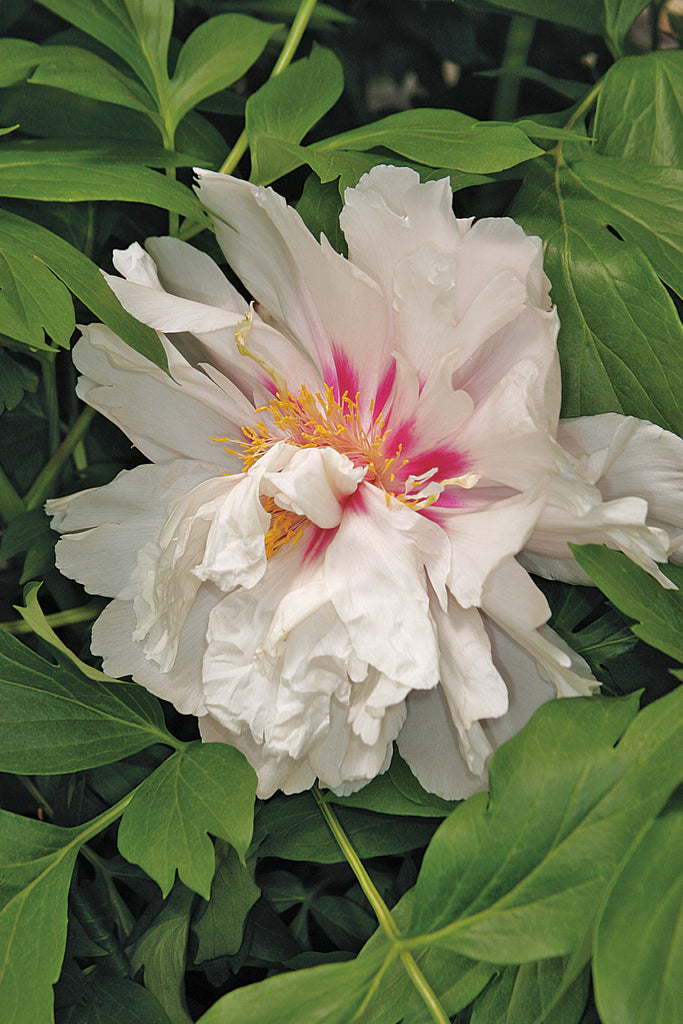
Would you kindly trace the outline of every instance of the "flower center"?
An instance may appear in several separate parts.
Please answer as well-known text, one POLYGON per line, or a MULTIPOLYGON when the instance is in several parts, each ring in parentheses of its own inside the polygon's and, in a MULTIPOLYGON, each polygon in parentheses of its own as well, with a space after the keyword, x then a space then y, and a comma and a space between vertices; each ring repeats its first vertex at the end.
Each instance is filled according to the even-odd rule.
POLYGON ((254 427, 241 428, 246 440, 239 442, 245 472, 276 443, 283 440, 299 448, 316 448, 331 447, 349 458, 356 466, 367 467, 366 480, 376 484, 389 493, 393 493, 396 463, 403 467, 408 460, 401 460, 402 445, 391 446, 388 440, 390 429, 386 427, 383 417, 372 420, 369 426, 364 426, 357 395, 354 400, 345 393, 337 400, 331 387, 325 384, 321 392, 312 393, 305 387, 301 387, 297 395, 278 393, 268 405, 257 411, 268 412, 273 425, 268 427, 262 418, 254 427))

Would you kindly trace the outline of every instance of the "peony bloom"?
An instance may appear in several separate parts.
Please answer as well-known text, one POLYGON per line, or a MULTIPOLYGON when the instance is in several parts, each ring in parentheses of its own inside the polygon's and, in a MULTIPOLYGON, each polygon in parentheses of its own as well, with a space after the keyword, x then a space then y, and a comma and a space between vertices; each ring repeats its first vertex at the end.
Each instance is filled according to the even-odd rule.
POLYGON ((216 173, 199 172, 199 192, 229 263, 256 301, 250 308, 207 255, 174 238, 157 238, 115 254, 111 286, 129 312, 159 331, 170 364, 168 377, 101 325, 88 326, 74 351, 81 397, 123 429, 151 463, 121 474, 111 484, 48 503, 60 538, 56 561, 63 572, 112 600, 94 625, 92 647, 112 676, 129 676, 198 720, 203 738, 238 746, 259 774, 259 795, 305 790, 316 781, 342 795, 355 791, 389 766, 394 742, 424 787, 449 799, 483 788, 489 754, 551 697, 592 693, 597 686, 586 664, 548 628, 549 607, 526 570, 577 580, 567 542, 605 541, 669 584, 657 568, 682 528, 683 443, 660 429, 617 415, 559 423, 560 383, 556 343, 558 321, 542 266, 542 245, 509 219, 457 220, 447 180, 422 184, 410 169, 379 166, 348 191, 341 219, 350 258, 317 241, 276 192, 216 173), (659 491, 652 526, 646 523, 651 487, 659 491))

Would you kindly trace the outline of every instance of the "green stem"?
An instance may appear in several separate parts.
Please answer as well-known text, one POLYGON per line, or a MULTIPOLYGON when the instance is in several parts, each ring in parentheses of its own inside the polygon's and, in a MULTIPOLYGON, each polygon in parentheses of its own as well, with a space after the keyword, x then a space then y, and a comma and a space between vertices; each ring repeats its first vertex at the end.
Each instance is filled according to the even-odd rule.
POLYGON ((0 466, 0 516, 8 523, 26 510, 24 503, 2 468, 0 466))
POLYGON ((565 126, 565 130, 570 130, 579 119, 584 116, 587 112, 594 104, 597 97, 603 86, 604 79, 600 79, 586 95, 579 105, 570 117, 565 126))
POLYGON ((428 1009, 435 1024, 449 1024, 449 1019, 438 999, 409 950, 404 946, 401 934, 389 910, 375 886, 333 811, 316 786, 312 789, 313 796, 325 821, 366 896, 392 948, 392 956, 398 956, 413 984, 428 1009))
POLYGON ((53 808, 33 782, 29 776, 19 775, 15 777, 24 786, 34 799, 40 808, 44 809, 50 819, 54 817, 54 812, 53 808))
POLYGON ((37 477, 25 498, 26 509, 32 509, 41 506, 49 495, 61 471, 63 465, 75 447, 85 436, 95 415, 95 410, 87 406, 82 412, 61 445, 37 477))
MULTIPOLYGON (((281 53, 271 72, 269 78, 273 78, 282 72, 289 64, 293 58, 318 0, 302 0, 289 32, 281 53)), ((222 173, 230 174, 235 169, 246 152, 249 145, 247 133, 243 130, 219 170, 222 173)), ((203 228, 195 224, 187 228, 187 220, 180 229, 179 237, 186 241, 198 234, 203 228)))
MULTIPOLYGON (((107 602, 97 599, 85 605, 46 615, 45 620, 52 629, 56 629, 75 624, 91 621, 101 613, 107 602)), ((0 630, 16 635, 32 634, 34 631, 32 626, 22 619, 0 622, 0 630)))
POLYGON ((50 353, 43 353, 40 358, 42 373, 43 388, 45 395, 46 411, 48 426, 48 442, 49 452, 52 457, 59 447, 60 430, 59 425, 59 410, 57 392, 55 365, 56 354, 50 353))
MULTIPOLYGON (((535 30, 536 19, 521 15, 516 15, 511 18, 501 67, 503 71, 513 72, 526 65, 535 30)), ((497 87, 493 110, 493 119, 497 121, 512 121, 516 115, 521 79, 515 74, 503 74, 497 87)))

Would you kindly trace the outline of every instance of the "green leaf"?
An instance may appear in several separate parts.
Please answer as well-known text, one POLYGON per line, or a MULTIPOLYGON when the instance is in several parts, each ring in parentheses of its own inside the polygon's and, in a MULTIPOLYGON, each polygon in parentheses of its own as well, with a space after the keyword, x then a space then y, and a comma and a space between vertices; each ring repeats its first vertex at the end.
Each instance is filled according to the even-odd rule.
POLYGON ((403 111, 366 126, 349 131, 315 144, 312 150, 367 150, 381 146, 408 158, 430 166, 446 167, 473 173, 487 173, 503 170, 540 155, 544 152, 529 141, 525 133, 514 125, 479 122, 455 110, 426 108, 403 111))
POLYGON ((564 415, 574 416, 616 411, 649 419, 673 431, 683 433, 683 409, 679 397, 683 384, 683 328, 676 310, 656 271, 674 281, 674 255, 683 237, 683 172, 662 168, 637 170, 624 161, 593 155, 587 147, 564 146, 562 160, 550 155, 534 162, 510 212, 530 234, 539 234, 546 244, 545 265, 561 320, 559 347, 563 375, 564 415), (625 244, 609 230, 612 225, 637 244, 625 244), (673 174, 681 177, 680 187, 667 178, 673 174))
POLYGON ((563 981, 566 965, 566 957, 504 968, 492 981, 475 1003, 470 1024, 530 1024, 537 1020, 543 1020, 545 1024, 579 1024, 587 1000, 589 977, 585 969, 557 1004, 553 1006, 555 994, 563 981))
MULTIPOLYGON (((23 305, 14 304, 11 311, 18 316, 21 309, 25 310, 27 336, 19 339, 34 347, 43 347, 36 322, 38 316, 48 332, 59 344, 68 345, 73 328, 73 311, 66 292, 55 282, 57 277, 98 317, 127 343, 165 370, 167 363, 163 349, 155 332, 138 321, 125 311, 104 280, 99 270, 88 258, 55 234, 32 222, 5 211, 0 211, 0 285, 3 289, 0 300, 4 299, 7 290, 14 286, 23 305), (71 310, 68 319, 65 305, 71 310)), ((6 311, 6 302, 0 301, 0 328, 6 311)))
MULTIPOLYGON (((0 348, 0 414, 6 410, 11 410, 19 404, 26 392, 34 393, 37 389, 38 383, 38 374, 14 359, 5 351, 0 348)), ((2 539, 4 542, 4 533, 2 539)))
MULTIPOLYGON (((581 0, 577 3, 568 3, 564 0, 494 0, 495 7, 534 18, 544 19, 558 24, 572 27, 593 35, 600 35, 604 28, 604 4, 614 0, 581 0)), ((491 7, 489 0, 469 0, 470 3, 483 8, 486 13, 490 13, 491 7)))
MULTIPOLYGON (((666 589, 624 554, 600 545, 572 546, 573 553, 581 565, 600 589, 619 610, 637 621, 631 628, 634 634, 653 646, 683 663, 683 591, 666 589)), ((683 588, 683 567, 668 563, 665 573, 678 588, 683 588)))
POLYGON ((423 789, 397 751, 395 749, 389 770, 377 777, 361 790, 348 797, 338 797, 333 794, 327 795, 326 799, 336 804, 370 810, 377 813, 444 818, 456 807, 456 802, 448 802, 423 789))
MULTIPOLYGON (((311 793, 302 793, 291 796, 275 796, 260 808, 256 821, 254 842, 259 845, 259 857, 272 856, 295 861, 309 860, 318 863, 337 863, 345 859, 325 823, 311 793)), ((336 812, 344 830, 361 858, 402 853, 425 846, 433 834, 436 823, 430 819, 386 816, 382 821, 382 828, 378 829, 375 814, 351 808, 340 808, 336 812)))
POLYGON ((643 9, 648 5, 647 0, 603 0, 605 26, 603 31, 607 39, 611 41, 614 52, 618 54, 623 53, 623 45, 634 21, 643 9))
POLYGON ((302 217, 309 230, 317 239, 323 232, 336 251, 347 255, 347 246, 339 222, 342 205, 339 190, 334 182, 322 183, 315 173, 310 173, 306 180, 301 197, 296 206, 297 211, 302 217))
POLYGON ((145 987, 151 991, 163 1008, 173 1024, 192 1024, 187 1008, 184 989, 185 983, 186 951, 193 898, 193 894, 183 886, 177 885, 153 923, 138 941, 131 957, 131 964, 134 971, 143 970, 145 987))
POLYGON ((676 50, 660 51, 619 60, 610 68, 604 78, 598 100, 593 131, 597 138, 597 148, 601 154, 636 160, 652 165, 683 167, 683 136, 680 126, 683 115, 683 52, 676 50))
POLYGON ((73 868, 80 844, 78 829, 65 829, 0 810, 0 950, 0 1001, 4 1018, 14 1024, 31 1024, 52 1020, 53 995, 52 986, 59 976, 67 935, 67 899, 73 868))
POLYGON ((248 912, 259 898, 260 890, 254 881, 255 859, 243 864, 235 850, 222 840, 216 840, 216 867, 211 886, 210 898, 199 918, 191 926, 199 942, 194 962, 198 963, 237 952, 242 942, 244 926, 248 912))
POLYGON ((170 1024, 170 1019, 153 994, 142 986, 128 980, 95 975, 80 993, 81 1001, 76 1005, 69 1008, 60 1018, 60 1024, 130 1024, 137 1021, 147 1024, 170 1024))
POLYGON ((596 930, 593 966, 595 994, 601 1020, 606 1024, 669 1024, 680 1019, 683 1011, 683 875, 680 870, 683 832, 683 808, 679 799, 652 824, 625 862, 601 914, 596 930))
POLYGON ((187 886, 208 900, 215 868, 215 855, 208 833, 230 842, 243 862, 252 836, 256 775, 241 753, 229 745, 196 741, 179 750, 142 783, 124 814, 119 828, 118 841, 119 850, 126 859, 141 866, 159 885, 165 897, 174 885, 175 872, 187 886))
POLYGON ((119 200, 145 203, 178 212, 201 223, 206 218, 200 203, 191 191, 171 178, 146 167, 136 166, 130 163, 108 164, 99 159, 84 161, 82 153, 55 149, 14 146, 10 145, 0 147, 0 195, 22 198, 57 201, 119 200))
POLYGON ((11 39, 5 38, 0 40, 0 87, 7 87, 24 80, 29 76, 38 63, 43 49, 36 43, 21 39, 11 39))
POLYGON ((267 184, 286 173, 301 162, 281 148, 263 146, 260 136, 291 143, 298 144, 308 132, 338 100, 343 90, 343 69, 338 59, 332 51, 314 44, 310 57, 294 62, 277 75, 272 77, 247 100, 245 126, 252 150, 251 180, 260 184, 267 184))
POLYGON ((260 56, 267 42, 279 26, 267 23, 239 14, 220 14, 203 22, 192 33, 182 47, 171 84, 169 115, 174 124, 178 124, 185 114, 205 98, 228 87, 245 73, 260 56))
POLYGON ((97 682, 87 679, 66 660, 56 665, 44 659, 10 635, 0 631, 0 770, 15 774, 59 774, 107 764, 159 742, 169 745, 175 742, 165 730, 160 705, 154 697, 138 685, 114 680, 97 682))
MULTIPOLYGON (((75 328, 75 317, 70 296, 51 271, 41 260, 36 245, 29 247, 22 238, 0 230, 0 331, 38 351, 54 351, 45 341, 45 334, 61 347, 68 347, 75 328)), ((0 210, 0 227, 9 215, 0 210)), ((38 232, 48 235, 46 230, 39 227, 38 232)), ((30 238, 31 227, 24 233, 30 238)), ((28 225, 28 221, 19 222, 28 225)))
POLYGON ((97 4, 89 0, 38 0, 42 5, 78 27, 118 54, 133 69, 152 95, 163 93, 168 84, 167 63, 168 48, 173 24, 174 0, 98 0, 97 4))
POLYGON ((349 1024, 364 1000, 366 993, 381 962, 383 953, 379 952, 346 963, 325 965, 274 977, 236 990, 221 998, 198 1020, 197 1024, 270 1024, 275 1020, 280 1024, 349 1024))
POLYGON ((80 847, 118 818, 119 808, 114 807, 77 828, 63 828, 0 810, 0 966, 0 1004, 5 1019, 13 1024, 34 1024, 51 1021, 53 1001, 52 986, 59 976, 67 935, 67 900, 74 863, 80 847))
POLYGON ((134 79, 120 71, 95 53, 75 46, 46 46, 41 48, 40 62, 28 81, 32 84, 53 87, 84 96, 133 109, 144 113, 158 123, 158 114, 154 101, 147 91, 134 79))
POLYGON ((634 698, 580 698, 548 703, 537 712, 525 729, 496 752, 490 765, 490 796, 481 793, 460 805, 438 830, 426 853, 416 887, 410 929, 411 947, 438 946, 494 963, 515 964, 570 954, 584 935, 623 858, 641 829, 657 814, 683 777, 683 688, 679 688, 640 712, 625 732, 615 750, 614 744, 636 711, 634 698))

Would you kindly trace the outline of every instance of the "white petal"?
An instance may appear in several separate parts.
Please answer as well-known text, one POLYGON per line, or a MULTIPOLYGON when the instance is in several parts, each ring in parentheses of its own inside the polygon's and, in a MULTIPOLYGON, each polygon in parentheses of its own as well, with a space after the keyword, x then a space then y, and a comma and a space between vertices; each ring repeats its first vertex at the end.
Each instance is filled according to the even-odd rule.
POLYGON ((494 502, 481 509, 448 511, 439 509, 438 519, 447 533, 451 546, 451 565, 447 586, 463 609, 481 604, 485 584, 489 576, 505 559, 521 550, 534 527, 545 503, 543 492, 540 487, 525 493, 494 502))
POLYGON ((526 546, 532 554, 556 558, 572 558, 568 543, 584 544, 588 543, 605 544, 611 548, 622 551, 669 590, 674 586, 658 568, 656 562, 666 562, 669 539, 665 531, 645 526, 648 506, 642 498, 630 497, 597 504, 583 515, 577 515, 568 509, 549 504, 544 509, 526 546))
POLYGON ((346 190, 340 224, 347 240, 350 260, 380 283, 386 296, 392 298, 396 266, 403 259, 427 244, 445 252, 452 252, 460 246, 462 235, 469 227, 470 221, 457 221, 452 212, 452 194, 448 179, 421 184, 418 173, 408 168, 379 165, 362 177, 356 187, 346 190))
POLYGON ((511 557, 499 566, 487 581, 482 607, 489 618, 533 657, 542 676, 555 684, 558 696, 590 695, 598 685, 585 661, 545 624, 551 612, 544 596, 532 582, 527 572, 511 557))
POLYGON ((103 671, 116 678, 130 675, 139 683, 161 698, 169 701, 183 714, 201 715, 205 713, 201 676, 202 660, 206 644, 206 632, 209 614, 222 595, 212 587, 206 584, 198 593, 181 631, 178 655, 171 669, 162 672, 157 664, 146 656, 142 645, 132 639, 137 623, 132 601, 115 600, 108 605, 93 626, 92 639, 93 654, 103 657, 103 671))
POLYGON ((236 311, 242 316, 247 312, 248 303, 230 283, 224 274, 210 256, 190 244, 173 237, 152 237, 145 240, 145 246, 155 262, 161 287, 167 292, 208 305, 236 311))
POLYGON ((448 800, 463 799, 486 787, 485 778, 471 774, 460 751, 459 738, 441 686, 433 690, 412 692, 406 701, 407 719, 398 737, 397 744, 400 753, 424 788, 448 800))
MULTIPOLYGON (((478 610, 460 608, 452 598, 446 612, 433 605, 432 610, 438 629, 440 653, 440 681, 455 724, 462 741, 474 724, 483 719, 500 717, 506 713, 508 706, 508 696, 505 684, 493 662, 488 638, 478 610)), ((484 765, 469 765, 474 774, 481 774, 484 765)))
POLYGON ((354 493, 367 471, 363 466, 356 467, 350 459, 331 448, 305 448, 296 450, 287 466, 275 472, 267 472, 262 476, 261 490, 264 495, 272 497, 278 507, 304 516, 322 529, 330 529, 339 525, 346 500, 354 493))
POLYGON ((683 530, 683 441, 674 434, 648 422, 612 413, 560 421, 557 440, 577 458, 583 459, 584 465, 592 458, 592 482, 597 484, 605 501, 632 495, 643 498, 648 502, 648 518, 666 527, 683 530))
MULTIPOLYGON (((335 609, 348 630, 356 654, 390 678, 409 687, 430 688, 438 681, 438 652, 434 623, 430 613, 426 572, 418 541, 401 530, 409 510, 394 501, 387 507, 384 496, 372 486, 363 485, 356 499, 349 502, 340 525, 325 554, 324 576, 335 609)), ((421 517, 412 512, 417 526, 421 517)))
POLYGON ((56 547, 56 565, 64 574, 81 582, 89 593, 131 599, 133 595, 130 578, 135 568, 138 552, 154 535, 164 520, 168 505, 194 485, 216 475, 220 468, 196 461, 180 460, 160 466, 148 465, 122 472, 109 484, 47 502, 46 510, 53 518, 52 528, 64 534, 56 547))
POLYGON ((149 458, 156 462, 166 462, 179 458, 187 458, 222 464, 227 470, 241 466, 235 456, 228 456, 212 437, 241 437, 241 414, 237 422, 231 418, 234 408, 224 392, 204 374, 185 363, 182 372, 179 364, 181 359, 168 344, 166 349, 174 379, 151 363, 102 325, 95 324, 82 328, 83 335, 73 350, 74 363, 82 375, 77 388, 78 395, 122 429, 136 446, 149 458), (184 377, 182 388, 176 381, 180 375, 184 377))
POLYGON ((259 578, 265 570, 265 551, 263 537, 270 519, 258 500, 257 482, 241 475, 230 477, 214 477, 196 486, 171 506, 160 531, 139 553, 132 579, 135 592, 135 608, 138 621, 134 639, 145 642, 146 655, 157 661, 164 672, 173 665, 178 649, 180 632, 203 579, 233 585, 235 580, 259 578), (208 537, 212 530, 222 535, 228 531, 240 560, 214 568, 205 564, 208 537), (242 508, 235 501, 234 490, 253 490, 252 501, 242 508), (244 545, 230 530, 235 521, 244 528, 244 545), (223 571, 230 577, 227 581, 220 575, 223 571))
POLYGON ((310 789, 315 780, 315 774, 306 760, 299 761, 286 757, 279 760, 264 754, 263 749, 259 744, 255 743, 248 732, 238 735, 225 728, 210 714, 199 718, 199 726, 202 739, 206 742, 221 742, 230 744, 241 751, 258 774, 257 796, 261 799, 267 799, 280 789, 287 794, 297 793, 310 789))
POLYGON ((543 271, 543 246, 540 238, 526 235, 522 228, 509 218, 485 218, 477 221, 465 235, 458 254, 457 296, 456 307, 458 318, 462 317, 476 296, 496 277, 502 272, 511 271, 525 286, 532 304, 538 308, 550 310, 551 305, 549 295, 550 283, 543 271))
POLYGON ((198 170, 199 183, 198 196, 213 216, 218 240, 230 263, 253 295, 265 308, 265 313, 312 358, 326 382, 332 385, 338 382, 341 391, 374 393, 384 357, 387 323, 385 304, 375 283, 332 249, 324 238, 319 244, 308 231, 299 215, 275 192, 226 175, 198 170))

